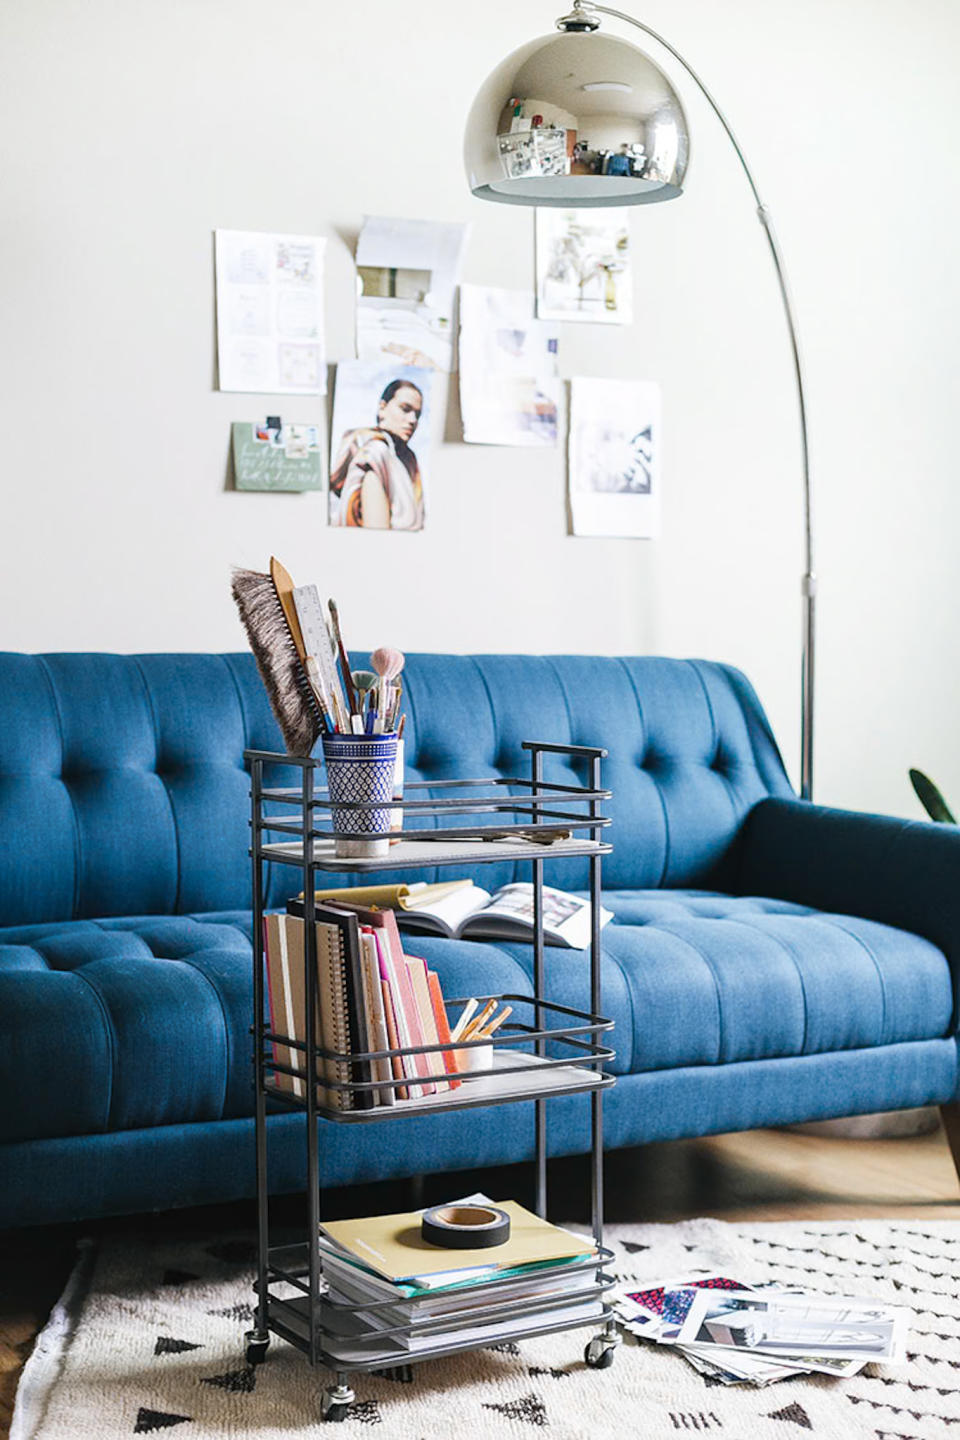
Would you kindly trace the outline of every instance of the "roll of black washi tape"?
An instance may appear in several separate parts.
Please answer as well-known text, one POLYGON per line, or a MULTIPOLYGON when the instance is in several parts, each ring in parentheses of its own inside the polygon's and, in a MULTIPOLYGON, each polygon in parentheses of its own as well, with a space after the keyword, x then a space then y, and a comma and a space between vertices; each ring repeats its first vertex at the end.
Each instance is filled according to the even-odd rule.
POLYGON ((447 1205, 435 1207, 425 1212, 422 1218, 421 1233, 424 1240, 434 1245, 455 1249, 491 1248, 505 1243, 510 1237, 510 1216, 498 1207, 478 1205, 447 1205))

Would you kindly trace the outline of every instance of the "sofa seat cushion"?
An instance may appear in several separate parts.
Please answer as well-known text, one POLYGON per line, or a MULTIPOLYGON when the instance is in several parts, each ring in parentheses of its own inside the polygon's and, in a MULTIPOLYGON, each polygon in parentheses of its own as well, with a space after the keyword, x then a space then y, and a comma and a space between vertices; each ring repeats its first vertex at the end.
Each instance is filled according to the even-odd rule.
POLYGON ((3 1017, 4 1046, 0 1052, 0 1140, 28 1139, 119 1130, 248 1115, 253 1107, 251 1021, 251 918, 248 911, 196 916, 154 916, 39 924, 0 930, 0 1013, 3 1017))
MULTIPOLYGON (((250 913, 243 911, 50 923, 0 930, 0 1007, 6 1040, 0 1052, 0 1140, 34 1139, 230 1118, 252 1114, 250 913)), ((603 930, 603 1010, 614 1022, 615 1073, 626 1073, 862 1048, 943 1036, 949 1028, 952 1000, 948 966, 940 950, 915 935, 852 917, 817 913, 786 902, 686 891, 614 891, 604 896, 616 919, 603 930)), ((532 946, 409 936, 408 947, 437 969, 447 997, 487 993, 532 994, 532 946)), ((589 1008, 588 952, 547 949, 548 998, 579 1008, 589 1008)))
POLYGON ((853 916, 820 912, 786 901, 701 892, 656 890, 607 892, 603 901, 616 917, 603 931, 606 960, 621 973, 631 1001, 629 1016, 615 1031, 618 1052, 629 1048, 631 1072, 851 1050, 940 1037, 949 1032, 953 1001, 949 962, 937 947, 915 934, 853 916))

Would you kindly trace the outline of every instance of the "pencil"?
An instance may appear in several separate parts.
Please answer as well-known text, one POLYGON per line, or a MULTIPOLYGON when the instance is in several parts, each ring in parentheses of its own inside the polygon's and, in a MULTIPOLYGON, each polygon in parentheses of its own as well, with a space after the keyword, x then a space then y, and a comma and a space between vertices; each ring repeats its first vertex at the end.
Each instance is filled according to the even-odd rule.
POLYGON ((512 1007, 506 1006, 503 1011, 498 1014, 475 1038, 489 1039, 499 1027, 512 1013, 512 1007))
POLYGON ((464 1029, 469 1022, 476 1011, 478 1006, 478 1001, 474 999, 469 1000, 451 1033, 451 1040, 455 1041, 460 1039, 464 1029))
POLYGON ((478 1038, 478 1033, 491 1019, 497 1008, 499 1001, 493 998, 484 1008, 480 1015, 468 1025, 459 1038, 464 1041, 478 1038))

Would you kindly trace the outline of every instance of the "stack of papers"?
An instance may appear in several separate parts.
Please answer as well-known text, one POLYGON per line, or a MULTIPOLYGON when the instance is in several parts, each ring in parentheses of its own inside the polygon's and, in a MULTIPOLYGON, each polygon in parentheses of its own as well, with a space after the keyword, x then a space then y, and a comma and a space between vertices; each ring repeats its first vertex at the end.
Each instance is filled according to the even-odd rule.
POLYGON ((750 1287, 733 1276, 701 1275, 657 1282, 619 1297, 615 1305, 626 1328, 643 1339, 675 1347, 700 1372, 725 1384, 747 1383, 758 1387, 803 1372, 846 1378, 859 1372, 867 1362, 894 1363, 903 1358, 907 1311, 872 1299, 817 1295, 770 1286, 750 1287))
POLYGON ((514 1202, 494 1202, 479 1194, 452 1204, 496 1204, 511 1217, 511 1239, 497 1248, 449 1250, 422 1240, 419 1212, 334 1222, 322 1226, 319 1239, 326 1292, 322 1313, 325 1352, 345 1362, 381 1359, 385 1365, 409 1362, 412 1356, 460 1344, 480 1345, 545 1324, 581 1323, 603 1313, 602 1298, 593 1294, 599 1257, 594 1243, 546 1222, 514 1202))

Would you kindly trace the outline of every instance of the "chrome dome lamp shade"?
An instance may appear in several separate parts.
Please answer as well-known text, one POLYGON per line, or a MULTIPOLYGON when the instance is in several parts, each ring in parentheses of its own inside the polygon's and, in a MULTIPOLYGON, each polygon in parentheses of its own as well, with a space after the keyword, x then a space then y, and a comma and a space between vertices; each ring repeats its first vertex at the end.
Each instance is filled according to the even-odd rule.
POLYGON ((801 580, 803 635, 801 658, 801 797, 812 798, 813 770, 816 575, 814 561, 811 482, 804 379, 796 321, 784 263, 772 219, 729 120, 698 73, 667 39, 638 18, 595 0, 572 0, 573 10, 556 21, 557 34, 535 40, 510 54, 484 82, 469 113, 463 153, 470 190, 481 200, 536 207, 629 206, 679 197, 689 159, 689 138, 685 112, 669 79, 645 53, 626 40, 598 34, 602 15, 632 26, 664 48, 696 85, 726 133, 749 186, 775 270, 790 342, 797 396, 803 483, 804 571, 801 580))
POLYGON ((663 71, 635 45, 619 38, 598 34, 585 20, 567 16, 561 33, 531 42, 510 54, 487 79, 477 96, 467 122, 464 151, 470 189, 480 199, 531 206, 622 206, 670 199, 680 195, 689 152, 686 117, 678 97, 663 71))

